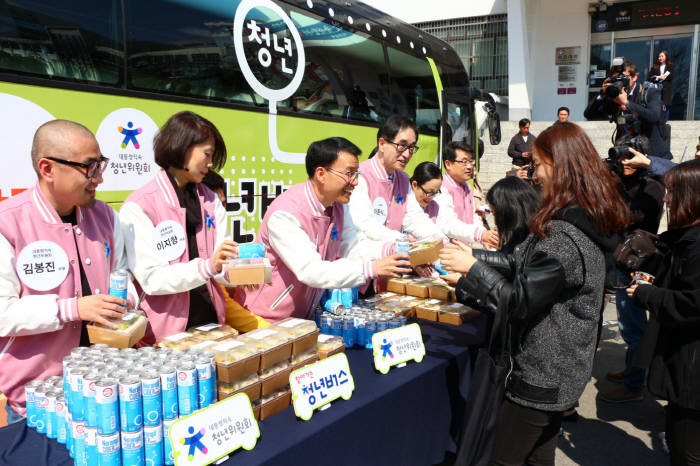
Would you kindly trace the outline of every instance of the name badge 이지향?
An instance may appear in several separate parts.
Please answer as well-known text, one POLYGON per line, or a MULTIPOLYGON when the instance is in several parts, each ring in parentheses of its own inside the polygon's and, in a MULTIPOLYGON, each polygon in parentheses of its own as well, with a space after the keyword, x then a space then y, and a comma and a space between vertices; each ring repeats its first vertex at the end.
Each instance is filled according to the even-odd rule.
POLYGON ((241 447, 247 450, 252 450, 255 446, 260 435, 259 427, 255 418, 249 398, 245 393, 240 393, 187 416, 183 417, 172 423, 166 436, 171 443, 176 466, 186 465, 195 466, 204 465, 212 463, 241 447))
POLYGON ((186 234, 184 229, 178 222, 171 220, 165 220, 156 226, 152 234, 152 238, 153 246, 160 255, 169 262, 177 259, 185 252, 186 244, 186 234))
POLYGON ((289 378, 294 410, 296 415, 303 420, 308 420, 313 416, 313 411, 339 398, 350 400, 355 387, 354 381, 351 374, 347 357, 344 353, 340 353, 312 364, 303 367, 292 372, 289 378))
POLYGON ((51 290, 59 286, 64 281, 68 274, 69 270, 69 262, 66 252, 57 244, 51 241, 41 240, 30 243, 22 249, 17 257, 16 269, 19 279, 28 287, 37 291, 46 291, 51 290))
POLYGON ((402 327, 387 330, 373 334, 372 339, 373 352, 375 367, 381 374, 387 374, 392 366, 404 363, 410 360, 420 363, 423 359, 426 353, 425 347, 422 338, 420 327, 416 322, 402 327))

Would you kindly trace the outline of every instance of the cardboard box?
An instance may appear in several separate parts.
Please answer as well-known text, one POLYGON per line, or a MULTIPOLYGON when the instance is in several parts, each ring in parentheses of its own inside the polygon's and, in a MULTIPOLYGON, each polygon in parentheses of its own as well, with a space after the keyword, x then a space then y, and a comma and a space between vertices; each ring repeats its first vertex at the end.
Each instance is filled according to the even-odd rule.
POLYGON ((260 404, 261 411, 260 412, 260 420, 263 420, 269 417, 282 411, 290 406, 291 400, 291 391, 292 390, 288 389, 281 393, 273 399, 266 402, 260 404))
POLYGON ((400 294, 406 294, 406 284, 411 281, 404 278, 392 278, 387 281, 386 287, 387 291, 400 294))
POLYGON ((260 369, 267 369, 280 362, 287 360, 291 357, 292 343, 288 342, 280 346, 266 351, 261 354, 261 360, 260 369))
POLYGON ((427 320, 434 321, 438 321, 438 315, 442 302, 436 299, 431 299, 433 300, 428 300, 424 303, 420 305, 416 306, 415 310, 416 314, 416 317, 427 320))
POLYGON ((101 343, 118 348, 128 348, 137 344, 145 335, 148 322, 146 317, 140 313, 127 328, 122 330, 115 330, 94 324, 88 324, 87 328, 89 339, 91 344, 101 343))
POLYGON ((298 338, 292 341, 292 348, 291 355, 294 356, 303 353, 316 346, 318 337, 320 333, 320 329, 317 329, 311 333, 304 336, 298 338))
POLYGON ((454 288, 447 285, 433 283, 429 288, 429 297, 435 299, 439 299, 443 301, 455 301, 455 293, 454 288))
MULTIPOLYGON (((302 357, 295 361, 295 357, 292 357, 290 364, 291 372, 301 368, 307 365, 312 364, 318 361, 319 357, 314 346, 314 350, 308 353, 307 351, 308 357, 302 357)), ((303 354, 298 356, 304 356, 303 354)))
POLYGON ((266 284, 271 282, 272 270, 272 266, 267 258, 243 259, 234 265, 230 265, 226 273, 226 278, 231 285, 235 285, 266 284))
POLYGON ((345 351, 345 345, 341 337, 330 335, 324 334, 319 337, 317 347, 317 352, 319 359, 324 359, 328 357, 345 351))
POLYGON ((451 303, 453 304, 443 305, 438 315, 438 321, 441 322, 453 325, 460 325, 481 314, 480 312, 470 307, 457 303, 451 303))
POLYGON ((292 348, 292 343, 287 332, 281 329, 277 329, 271 327, 254 330, 238 337, 238 340, 251 343, 256 346, 261 353, 260 369, 267 369, 278 363, 290 359, 292 348))
POLYGON ((261 375, 262 392, 261 392, 263 396, 268 395, 284 387, 289 384, 289 376, 291 372, 291 367, 287 366, 279 371, 265 378, 261 375))
POLYGON ((429 297, 429 290, 432 283, 429 278, 417 278, 408 282, 405 287, 406 293, 408 295, 423 298, 429 297))
POLYGON ((232 383, 237 380, 241 379, 255 373, 260 369, 261 355, 259 352, 244 359, 232 363, 216 362, 217 370, 217 380, 228 383, 232 383))
POLYGON ((297 318, 286 318, 269 327, 270 328, 287 334, 292 342, 292 356, 304 353, 315 346, 320 332, 314 321, 297 318))
POLYGON ((251 403, 257 401, 261 396, 261 389, 262 385, 260 381, 256 382, 236 391, 228 393, 220 390, 218 392, 219 401, 239 393, 245 393, 250 399, 251 403))
POLYGON ((409 250, 410 264, 414 266, 427 264, 431 264, 439 259, 439 253, 443 246, 442 240, 439 241, 423 242, 414 243, 409 250))

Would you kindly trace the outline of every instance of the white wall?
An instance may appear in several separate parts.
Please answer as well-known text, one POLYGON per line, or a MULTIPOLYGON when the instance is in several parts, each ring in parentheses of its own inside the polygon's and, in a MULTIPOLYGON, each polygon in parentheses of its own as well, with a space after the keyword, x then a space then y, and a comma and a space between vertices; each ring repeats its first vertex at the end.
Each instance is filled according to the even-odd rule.
POLYGON ((506 13, 506 0, 436 0, 432 1, 424 0, 361 0, 366 4, 378 9, 409 23, 478 16, 506 13))

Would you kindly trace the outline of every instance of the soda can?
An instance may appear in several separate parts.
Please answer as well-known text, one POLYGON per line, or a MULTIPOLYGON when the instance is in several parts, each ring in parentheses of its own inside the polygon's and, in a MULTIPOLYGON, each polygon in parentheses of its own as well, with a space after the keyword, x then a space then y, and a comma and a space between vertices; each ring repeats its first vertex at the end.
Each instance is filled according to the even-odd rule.
POLYGON ((92 349, 98 349, 101 351, 107 349, 105 348, 109 348, 109 345, 102 343, 93 343, 95 344, 91 344, 90 347, 92 349))
POLYGON ((160 425, 162 413, 161 382, 159 372, 155 370, 145 370, 141 376, 141 387, 143 403, 143 426, 153 426, 160 425))
POLYGON ((356 344, 362 347, 366 345, 365 325, 365 321, 363 317, 358 316, 354 318, 355 320, 354 324, 355 328, 356 338, 356 344))
POLYGON ((121 466, 121 454, 120 435, 118 432, 110 435, 97 435, 97 444, 98 466, 121 466))
POLYGON ((210 405, 212 400, 211 381, 212 377, 211 370, 211 363, 208 357, 201 357, 196 360, 195 366, 197 371, 198 399, 197 409, 201 409, 210 405))
POLYGON ((26 413, 26 422, 27 426, 32 428, 36 428, 37 424, 37 412, 36 399, 35 392, 37 388, 42 386, 43 383, 39 380, 33 380, 25 384, 26 413))
POLYGON ((54 385, 57 381, 61 381, 61 383, 63 379, 62 376, 56 375, 55 376, 51 376, 45 379, 44 382, 49 384, 54 385))
POLYGON ((78 367, 80 368, 71 369, 70 376, 70 388, 71 394, 69 406, 74 421, 85 421, 85 399, 83 393, 83 377, 88 373, 87 369, 78 367))
POLYGON ((97 415, 97 424, 98 434, 104 436, 112 435, 119 430, 119 411, 118 384, 117 380, 112 378, 104 378, 97 381, 95 385, 95 400, 97 415))
POLYGON ((174 465, 174 457, 171 443, 169 439, 169 431, 170 425, 177 419, 173 419, 169 420, 163 420, 163 433, 164 441, 163 439, 164 455, 164 464, 170 466, 174 465))
POLYGON ((98 466, 99 462, 97 447, 97 430, 95 427, 91 427, 85 426, 85 444, 86 466, 98 466))
POLYGON ((113 347, 103 348, 103 353, 109 355, 116 356, 120 354, 121 352, 122 351, 118 348, 113 347))
POLYGON ((212 351, 203 351, 202 356, 209 358, 211 366, 211 370, 212 374, 211 379, 212 385, 213 403, 215 400, 217 388, 216 384, 217 378, 217 373, 215 355, 212 351))
POLYGON ((242 244, 239 244, 237 248, 238 250, 238 259, 251 258, 261 258, 265 257, 266 251, 266 247, 264 243, 246 243, 242 244))
POLYGON ((132 432, 121 432, 121 434, 122 464, 132 466, 130 465, 140 466, 145 464, 143 434, 143 429, 132 432))
POLYGON ((100 377, 96 371, 92 371, 83 376, 83 394, 85 410, 85 419, 87 427, 96 428, 97 426, 96 392, 96 383, 100 377))
POLYGON ((55 439, 57 435, 56 404, 56 399, 59 394, 52 388, 45 393, 46 403, 45 413, 46 419, 46 434, 47 438, 55 439))
POLYGON ((67 431, 66 420, 67 408, 65 402, 65 396, 60 394, 56 398, 56 408, 55 412, 56 418, 56 438, 58 443, 62 444, 66 444, 67 440, 67 431))
POLYGON ((331 335, 337 336, 341 336, 342 338, 342 331, 343 321, 341 317, 337 316, 333 316, 331 319, 331 335))
POLYGON ((407 237, 405 235, 404 237, 400 238, 395 241, 395 252, 396 254, 403 253, 408 254, 409 252, 410 247, 410 243, 407 237))
POLYGON ((43 383, 35 389, 35 400, 36 418, 35 427, 37 432, 45 435, 47 427, 47 415, 46 410, 48 402, 46 395, 50 388, 47 388, 43 383))
POLYGON ((387 319, 383 317, 381 319, 377 320, 376 328, 376 332, 386 331, 389 327, 389 323, 387 319))
POLYGON ((356 342, 355 337, 355 333, 354 318, 350 316, 346 316, 343 320, 342 325, 342 334, 343 340, 347 348, 352 348, 356 342))
POLYGON ((374 317, 370 317, 365 324, 365 340, 366 342, 365 347, 371 350, 372 346, 372 338, 373 334, 377 332, 377 322, 374 317))
POLYGON ((152 354, 156 352, 156 350, 154 347, 150 346, 142 346, 144 347, 137 348, 137 352, 143 354, 152 354))
POLYGON ((392 318, 392 319, 388 321, 388 328, 391 329, 397 328, 400 327, 400 323, 398 319, 396 318, 392 318))
POLYGON ((181 361, 177 367, 178 402, 179 414, 181 416, 189 415, 197 410, 198 402, 198 393, 197 374, 195 364, 189 361, 181 361))
POLYGON ((73 422, 71 412, 66 408, 66 436, 67 440, 66 443, 66 447, 69 451, 69 455, 71 458, 75 458, 75 444, 73 436, 72 427, 73 422))
POLYGON ((127 299, 128 271, 122 269, 114 270, 110 275, 109 295, 121 298, 125 300, 127 299))
POLYGON ((74 447, 74 456, 75 464, 80 465, 86 464, 86 451, 85 438, 86 434, 84 421, 79 421, 73 420, 71 423, 71 429, 74 447))
POLYGON ((327 314, 323 314, 320 319, 320 332, 324 334, 331 334, 331 326, 332 318, 331 316, 327 314))
POLYGON ((164 463, 164 448, 163 427, 161 423, 155 426, 144 427, 144 450, 146 462, 149 466, 162 466, 164 463))
POLYGON ((119 379, 119 407, 121 432, 134 432, 140 430, 143 426, 143 416, 142 401, 141 382, 138 376, 133 375, 129 375, 119 379))
POLYGON ((178 398, 177 375, 175 366, 169 365, 164 365, 160 370, 162 405, 163 420, 173 420, 178 418, 178 398))
POLYGON ((400 328, 401 326, 405 326, 407 323, 407 317, 403 315, 400 315, 395 318, 398 320, 400 328))
POLYGON ((73 348, 72 347, 70 355, 75 357, 77 356, 79 357, 83 355, 88 349, 87 347, 78 346, 78 347, 73 348))

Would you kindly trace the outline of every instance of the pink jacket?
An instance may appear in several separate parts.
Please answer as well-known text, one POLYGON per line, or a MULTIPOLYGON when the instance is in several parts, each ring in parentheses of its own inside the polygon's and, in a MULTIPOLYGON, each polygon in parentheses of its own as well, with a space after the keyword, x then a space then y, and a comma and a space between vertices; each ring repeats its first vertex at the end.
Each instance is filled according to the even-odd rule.
POLYGON ((387 209, 387 214, 384 225, 393 230, 400 231, 402 227, 406 210, 410 186, 410 181, 408 176, 405 172, 398 170, 394 171, 392 180, 388 179, 386 171, 376 156, 368 160, 360 163, 360 170, 367 183, 369 195, 371 201, 375 209, 381 204, 387 209))
POLYGON ((317 307, 324 289, 310 287, 299 281, 292 271, 287 267, 279 254, 270 245, 268 226, 268 220, 273 213, 279 210, 292 214, 299 222, 301 227, 315 244, 322 259, 326 261, 334 261, 338 257, 341 241, 340 235, 343 230, 344 220, 343 206, 337 202, 333 204, 330 219, 324 212, 324 207, 318 200, 311 184, 307 181, 293 186, 273 201, 266 213, 255 241, 264 243, 267 248, 267 255, 273 267, 272 282, 252 291, 241 288, 237 288, 237 301, 241 302, 247 309, 267 320, 275 321, 291 316, 305 318, 317 307), (292 285, 292 290, 273 309, 269 307, 292 285))
POLYGON ((443 185, 452 197, 454 205, 454 209, 460 221, 470 225, 474 224, 474 202, 471 188, 468 183, 458 183, 446 172, 443 177, 443 185))
MULTIPOLYGON (((141 305, 147 316, 149 322, 144 342, 151 344, 165 337, 185 330, 189 314, 189 290, 177 293, 146 296, 141 305)), ((213 220, 216 196, 212 191, 202 184, 197 185, 202 215, 202 227, 196 234, 196 239, 199 250, 199 256, 204 259, 199 264, 199 272, 206 283, 220 323, 225 323, 225 298, 221 288, 212 277, 214 276, 213 262, 209 259, 215 251, 217 226, 213 220)), ((177 221, 186 232, 185 217, 185 209, 180 207, 177 195, 165 171, 161 171, 153 180, 133 193, 126 199, 125 203, 132 202, 139 206, 155 226, 166 220, 177 221)), ((187 242, 183 252, 177 259, 169 261, 170 264, 190 262, 187 242)), ((137 291, 141 293, 141 287, 135 278, 137 291)), ((129 260, 139 261, 138 257, 129 260)))
MULTIPOLYGON (((91 208, 76 208, 77 225, 64 224, 37 184, 31 189, 0 203, 0 234, 13 246, 15 253, 15 258, 3 257, 2 261, 16 261, 21 251, 36 241, 51 241, 66 253, 68 260, 68 271, 62 282, 52 289, 41 291, 32 289, 20 280, 19 299, 31 295, 56 295, 59 322, 63 328, 47 333, 39 333, 21 336, 13 335, 0 338, 0 391, 6 395, 12 407, 21 414, 25 414, 24 385, 29 381, 61 374, 63 357, 69 354, 71 349, 80 344, 81 324, 77 309, 77 298, 82 297, 82 290, 78 257, 82 261, 83 269, 94 294, 107 293, 115 256, 115 213, 110 207, 99 201, 91 208)), ((34 260, 40 263, 43 258, 39 255, 34 260)))

